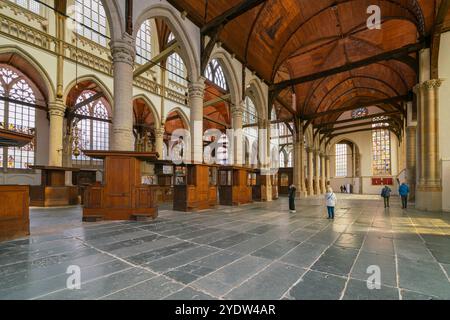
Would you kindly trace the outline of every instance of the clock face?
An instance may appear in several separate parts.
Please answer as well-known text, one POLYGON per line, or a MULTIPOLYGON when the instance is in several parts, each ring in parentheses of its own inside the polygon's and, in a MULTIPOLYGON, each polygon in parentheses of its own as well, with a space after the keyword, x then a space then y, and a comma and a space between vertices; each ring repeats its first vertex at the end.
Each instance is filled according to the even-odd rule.
POLYGON ((369 113, 367 108, 363 107, 361 108, 359 108, 352 111, 352 118, 355 119, 361 118, 367 116, 369 113))

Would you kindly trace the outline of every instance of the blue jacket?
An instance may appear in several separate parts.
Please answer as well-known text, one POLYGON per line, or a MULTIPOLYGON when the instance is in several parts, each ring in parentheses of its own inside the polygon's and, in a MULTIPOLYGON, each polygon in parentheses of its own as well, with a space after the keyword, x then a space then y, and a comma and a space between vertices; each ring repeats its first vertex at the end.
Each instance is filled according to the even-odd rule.
POLYGON ((402 184, 399 188, 399 192, 400 196, 406 196, 408 195, 410 191, 408 186, 406 184, 402 184))

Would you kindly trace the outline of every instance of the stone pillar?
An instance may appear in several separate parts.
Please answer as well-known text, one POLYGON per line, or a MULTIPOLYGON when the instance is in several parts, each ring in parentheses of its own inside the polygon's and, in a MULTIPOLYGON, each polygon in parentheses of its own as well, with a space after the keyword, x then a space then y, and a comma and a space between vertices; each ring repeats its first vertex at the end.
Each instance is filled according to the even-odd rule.
POLYGON ((191 138, 191 161, 198 163, 203 163, 203 110, 204 100, 205 78, 201 77, 197 81, 191 82, 188 89, 190 107, 191 111, 190 116, 191 138))
POLYGON ((133 121, 133 73, 135 57, 135 45, 132 37, 125 32, 121 40, 112 41, 110 45, 113 59, 114 79, 114 112, 112 128, 111 150, 122 151, 129 151, 134 150, 133 121))
POLYGON ((155 150, 159 155, 159 159, 163 159, 163 150, 164 136, 165 130, 164 126, 160 126, 162 127, 155 129, 155 150))
POLYGON ((416 196, 416 208, 421 210, 434 211, 441 211, 442 207, 442 190, 439 147, 439 122, 438 118, 439 108, 439 88, 442 84, 442 80, 436 79, 432 79, 421 84, 421 91, 420 95, 422 96, 420 107, 420 116, 419 120, 421 147, 422 145, 421 170, 416 196))
POLYGON ((307 194, 305 186, 304 169, 303 163, 304 141, 302 133, 298 133, 294 140, 294 158, 293 173, 294 183, 297 189, 297 198, 305 198, 307 194))
POLYGON ((416 137, 417 133, 417 126, 408 126, 406 130, 406 144, 407 142, 406 151, 406 168, 407 182, 410 188, 411 193, 410 194, 410 200, 413 201, 415 200, 416 176, 416 154, 417 150, 416 145, 417 141, 416 137))
POLYGON ((307 148, 308 166, 308 194, 309 196, 313 196, 314 195, 313 180, 314 179, 313 172, 313 151, 311 148, 307 148))
MULTIPOLYGON (((236 106, 231 107, 232 122, 233 134, 233 140, 229 142, 231 142, 233 153, 233 163, 240 166, 244 165, 244 152, 243 133, 242 128, 243 130, 243 120, 244 102, 241 102, 241 104, 236 106)), ((231 140, 231 137, 228 138, 231 140)))
POLYGON ((63 127, 64 120, 65 108, 64 104, 62 100, 58 100, 55 102, 49 104, 49 116, 50 120, 49 137, 49 166, 54 166, 58 167, 62 166, 63 162, 63 138, 64 134, 63 127))
POLYGON ((319 195, 321 194, 320 181, 320 171, 319 167, 320 159, 320 155, 318 150, 314 150, 313 155, 314 153, 314 185, 315 195, 319 195))
POLYGON ((321 167, 321 176, 320 176, 321 192, 322 194, 326 193, 326 170, 325 155, 323 154, 320 155, 321 167))
POLYGON ((326 172, 325 176, 326 178, 326 186, 327 188, 329 181, 330 183, 331 177, 331 173, 330 160, 330 156, 326 155, 328 156, 325 156, 325 160, 326 172))

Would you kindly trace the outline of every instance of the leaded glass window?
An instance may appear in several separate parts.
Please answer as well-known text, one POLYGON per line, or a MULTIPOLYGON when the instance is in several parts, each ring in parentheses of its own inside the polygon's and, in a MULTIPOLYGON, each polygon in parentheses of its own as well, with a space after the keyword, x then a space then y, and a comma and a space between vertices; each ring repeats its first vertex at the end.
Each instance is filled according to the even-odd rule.
MULTIPOLYGON (((75 111, 76 123, 75 121, 74 136, 75 134, 73 149, 84 150, 109 150, 109 131, 110 127, 108 110, 102 99, 101 99, 83 106, 75 111)), ((95 92, 87 90, 81 93, 77 99, 75 104, 79 104, 95 95, 95 92)), ((81 152, 79 156, 73 155, 73 160, 79 165, 84 165, 91 159, 81 152)))
POLYGON ((181 57, 178 53, 173 53, 173 54, 169 56, 167 64, 168 74, 168 79, 176 83, 185 87, 187 86, 186 77, 186 69, 183 61, 181 57))
POLYGON ((369 113, 368 109, 364 107, 362 107, 357 109, 356 109, 352 111, 352 117, 353 119, 357 119, 362 118, 368 115, 369 113))
POLYGON ((107 20, 104 8, 100 0, 75 0, 75 7, 77 26, 77 33, 105 47, 107 43, 107 20))
MULTIPOLYGON (((390 175, 392 174, 391 161, 391 135, 389 130, 384 128, 389 125, 386 123, 378 123, 373 125, 372 136, 372 141, 373 145, 372 150, 373 160, 372 158, 373 174, 374 176, 390 175)), ((388 118, 382 117, 374 119, 374 121, 382 121, 388 118)))
POLYGON ((292 168, 294 164, 293 161, 293 151, 291 151, 290 153, 289 151, 288 157, 288 161, 287 166, 288 168, 292 168))
POLYGON ((151 24, 151 20, 146 20, 141 26, 137 34, 136 41, 136 62, 141 65, 151 60, 152 54, 152 37, 151 24))
POLYGON ((225 90, 228 90, 227 85, 222 67, 216 59, 213 59, 208 65, 206 70, 205 73, 206 78, 221 88, 225 90))
MULTIPOLYGON (((14 131, 28 134, 35 135, 36 121, 36 109, 31 105, 36 104, 36 95, 31 86, 30 82, 18 72, 11 68, 6 66, 0 66, 0 97, 5 98, 0 101, 0 127, 14 131)), ((31 143, 21 148, 14 147, 4 148, 0 149, 0 167, 14 169, 26 169, 35 164, 35 138, 31 143)))
POLYGON ((286 165, 285 159, 285 155, 284 151, 281 151, 279 155, 279 164, 280 168, 284 168, 286 165))
POLYGON ((41 4, 33 0, 10 0, 13 2, 33 12, 37 14, 41 14, 41 4))
POLYGON ((347 144, 336 144, 335 149, 335 156, 336 162, 335 160, 336 177, 347 177, 348 172, 347 165, 348 165, 347 160, 347 144))

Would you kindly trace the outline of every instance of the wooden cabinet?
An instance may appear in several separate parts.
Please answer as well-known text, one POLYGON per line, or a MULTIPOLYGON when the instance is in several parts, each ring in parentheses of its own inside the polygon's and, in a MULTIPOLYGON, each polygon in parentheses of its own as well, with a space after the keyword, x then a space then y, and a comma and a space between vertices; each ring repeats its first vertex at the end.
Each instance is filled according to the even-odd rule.
POLYGON ((0 241, 9 240, 26 236, 30 234, 29 227, 29 186, 24 186, 4 185, 0 187, 0 241))
POLYGON ((126 220, 137 219, 140 217, 147 217, 156 218, 158 213, 154 193, 150 185, 142 185, 141 171, 141 161, 152 161, 156 159, 156 153, 136 152, 98 151, 85 151, 85 154, 90 157, 104 160, 104 179, 103 184, 98 183, 86 188, 84 199, 83 218, 86 222, 99 219, 110 220, 126 220))
POLYGON ((231 166, 219 167, 219 200, 221 205, 234 206, 246 204, 253 202, 252 189, 253 178, 252 176, 253 170, 248 168, 231 166))
POLYGON ((288 195, 289 191, 289 186, 294 183, 293 182, 293 168, 279 168, 278 175, 278 187, 279 185, 278 191, 280 195, 288 195))
POLYGON ((187 212, 203 210, 215 207, 217 203, 217 167, 208 165, 198 164, 187 164, 189 165, 175 166, 174 181, 175 179, 173 209, 179 211, 183 211, 187 212))
POLYGON ((40 166, 33 166, 30 168, 37 170, 41 170, 41 186, 30 186, 30 202, 31 206, 46 207, 76 205, 79 203, 78 192, 78 187, 74 186, 66 186, 65 181, 67 171, 79 171, 79 169, 58 167, 40 166))

